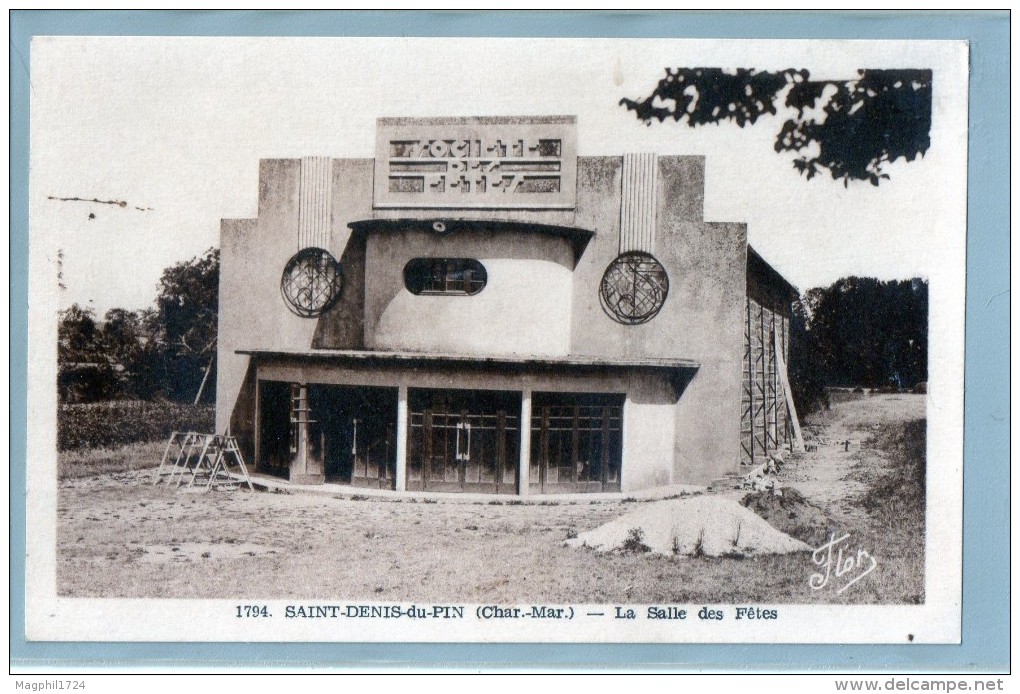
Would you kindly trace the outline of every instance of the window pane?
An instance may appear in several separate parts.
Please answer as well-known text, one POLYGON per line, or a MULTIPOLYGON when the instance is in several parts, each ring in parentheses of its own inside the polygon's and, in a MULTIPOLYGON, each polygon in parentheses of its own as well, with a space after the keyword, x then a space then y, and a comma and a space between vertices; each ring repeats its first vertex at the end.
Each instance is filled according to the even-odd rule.
POLYGON ((483 265, 477 260, 466 258, 415 258, 408 262, 404 269, 404 280, 406 288, 415 295, 442 294, 457 295, 472 295, 478 293, 485 287, 487 280, 487 273, 483 265))

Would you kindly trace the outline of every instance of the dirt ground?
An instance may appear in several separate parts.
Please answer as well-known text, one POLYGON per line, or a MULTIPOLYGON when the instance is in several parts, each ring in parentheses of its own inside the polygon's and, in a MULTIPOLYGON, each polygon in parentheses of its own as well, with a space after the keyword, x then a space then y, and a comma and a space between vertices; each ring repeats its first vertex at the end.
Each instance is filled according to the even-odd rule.
MULTIPOLYGON (((601 553, 563 546, 566 538, 601 525, 645 502, 629 500, 549 502, 541 503, 386 500, 244 491, 197 493, 151 485, 154 468, 110 472, 100 463, 97 474, 74 474, 63 455, 59 488, 57 568, 58 593, 65 596, 114 597, 298 599, 303 598, 391 601, 610 603, 719 603, 917 602, 923 599, 923 531, 883 527, 878 516, 861 508, 859 499, 889 465, 887 452, 867 448, 875 432, 924 415, 924 395, 870 395, 838 403, 805 427, 818 449, 788 462, 780 478, 820 506, 878 557, 878 570, 845 593, 810 588, 808 579, 816 569, 809 552, 746 559, 667 557, 638 552, 601 553), (850 439, 849 452, 836 443, 850 439)), ((89 457, 77 453, 76 464, 86 469, 89 457)))
POLYGON ((859 504, 845 503, 866 494, 871 476, 855 468, 863 462, 870 468, 881 469, 888 456, 888 452, 866 446, 868 439, 888 426, 910 421, 925 419, 925 395, 905 394, 886 394, 864 395, 834 393, 836 400, 829 411, 806 419, 803 430, 805 441, 816 446, 816 450, 794 457, 782 472, 783 485, 794 487, 813 503, 847 526, 868 525, 868 520, 859 504), (842 445, 849 440, 849 446, 842 445))

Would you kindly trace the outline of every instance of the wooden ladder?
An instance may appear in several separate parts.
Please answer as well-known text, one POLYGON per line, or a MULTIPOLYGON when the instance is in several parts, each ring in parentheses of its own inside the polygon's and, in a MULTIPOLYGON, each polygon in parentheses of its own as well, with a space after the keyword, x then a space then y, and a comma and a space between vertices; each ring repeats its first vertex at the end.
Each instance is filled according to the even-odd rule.
POLYGON ((780 346, 778 333, 775 333, 774 343, 775 352, 778 364, 778 371, 789 412, 794 435, 793 450, 801 453, 805 451, 805 446, 798 416, 790 385, 787 367, 783 351, 780 346))
POLYGON ((182 432, 174 431, 170 436, 154 480, 154 485, 162 481, 168 486, 174 482, 175 478, 181 477, 191 467, 196 448, 200 441, 201 434, 194 432, 182 432))

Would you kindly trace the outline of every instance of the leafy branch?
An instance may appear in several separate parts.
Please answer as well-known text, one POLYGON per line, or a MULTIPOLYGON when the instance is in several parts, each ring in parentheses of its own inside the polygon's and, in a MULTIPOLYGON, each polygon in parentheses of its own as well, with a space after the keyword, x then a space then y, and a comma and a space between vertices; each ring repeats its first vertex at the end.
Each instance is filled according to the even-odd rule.
POLYGON ((809 180, 824 169, 847 186, 851 180, 867 181, 876 186, 889 175, 884 172, 885 165, 902 158, 909 162, 926 152, 930 145, 932 71, 915 69, 887 70, 859 70, 855 80, 811 80, 808 70, 785 69, 776 73, 743 68, 728 71, 721 68, 669 68, 650 95, 638 100, 623 98, 620 103, 647 124, 672 120, 693 127, 729 121, 741 127, 755 124, 763 115, 778 115, 780 101, 789 114, 776 137, 774 151, 798 153, 792 166, 809 180))

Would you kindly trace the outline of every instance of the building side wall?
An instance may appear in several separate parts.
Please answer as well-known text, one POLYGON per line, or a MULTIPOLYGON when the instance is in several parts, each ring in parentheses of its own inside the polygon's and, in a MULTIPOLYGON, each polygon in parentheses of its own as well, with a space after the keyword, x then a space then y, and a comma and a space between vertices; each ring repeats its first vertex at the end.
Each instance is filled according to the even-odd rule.
POLYGON ((222 219, 221 223, 220 244, 219 304, 217 334, 217 390, 215 427, 217 432, 225 432, 228 428, 241 440, 250 437, 251 423, 249 415, 250 388, 244 388, 249 368, 249 357, 233 353, 239 341, 244 339, 248 326, 243 311, 248 307, 246 293, 250 279, 246 276, 244 259, 252 253, 252 248, 256 241, 257 219, 222 219))
POLYGON ((783 390, 779 352, 783 355, 783 363, 789 363, 789 311, 784 311, 782 306, 763 305, 749 296, 746 303, 746 313, 742 385, 741 462, 748 465, 763 462, 768 454, 780 448, 790 440, 790 417, 783 390))
POLYGON ((751 465, 763 462, 771 452, 781 448, 790 441, 791 431, 790 414, 783 389, 776 346, 782 351, 783 363, 789 365, 789 337, 792 314, 789 290, 777 285, 775 280, 754 270, 757 264, 749 264, 747 279, 747 291, 742 374, 741 463, 751 465))

